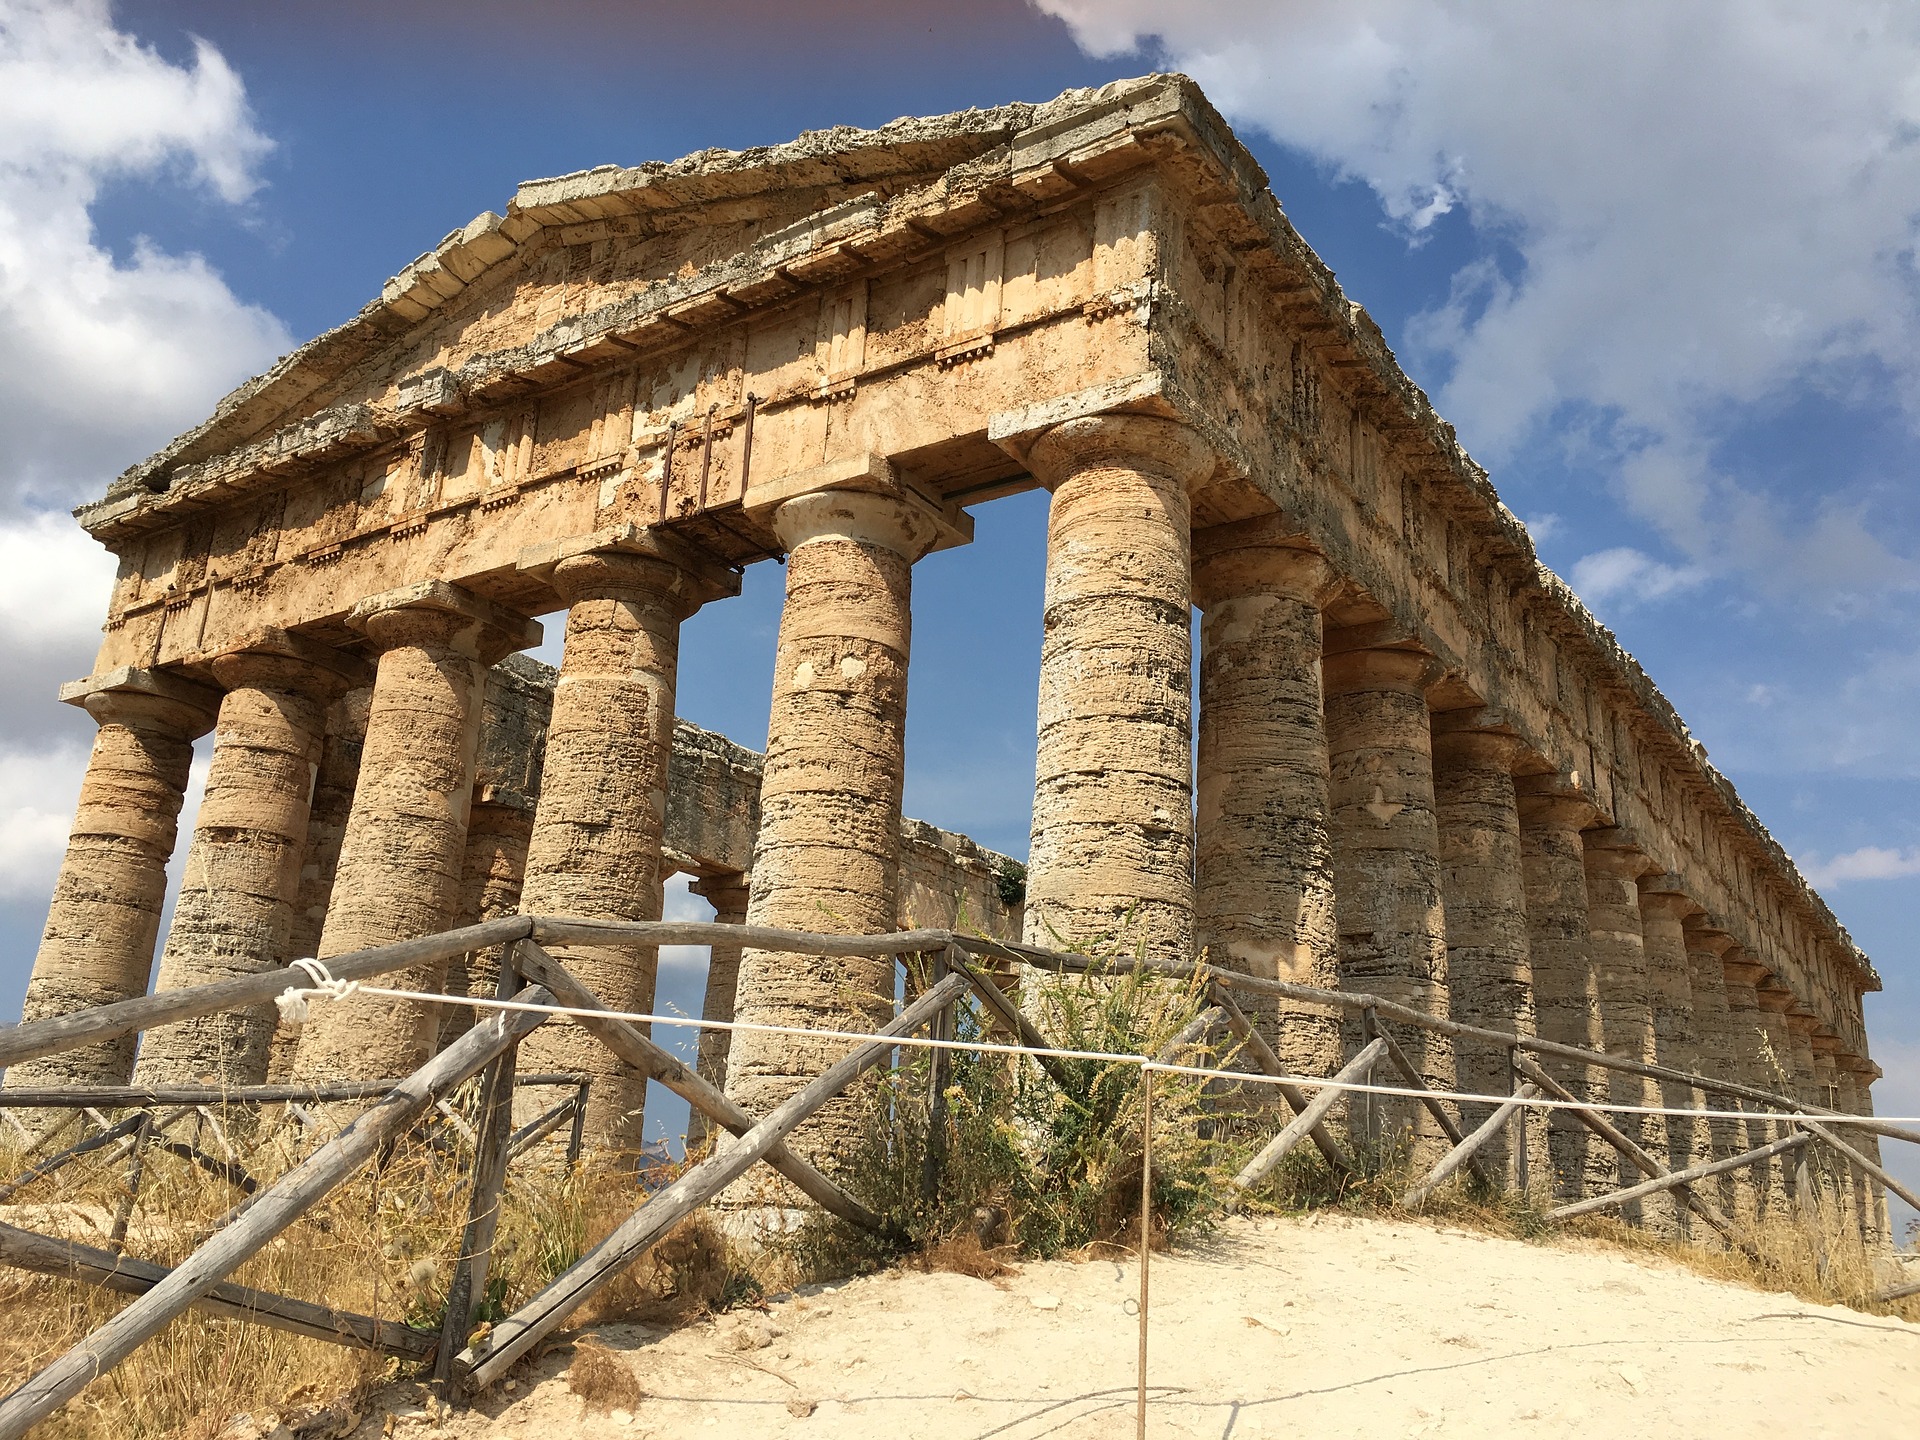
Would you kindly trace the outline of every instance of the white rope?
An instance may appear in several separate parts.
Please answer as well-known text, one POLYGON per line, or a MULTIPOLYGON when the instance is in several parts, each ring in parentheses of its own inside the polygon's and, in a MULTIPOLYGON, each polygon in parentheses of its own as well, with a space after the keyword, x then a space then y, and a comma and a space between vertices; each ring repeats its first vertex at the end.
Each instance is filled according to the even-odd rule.
MULTIPOLYGON (((394 989, 333 980, 315 960, 294 961, 316 977, 317 988, 300 992, 303 1019, 305 996, 339 999, 351 993, 397 1000, 539 1014, 566 1019, 596 1018, 691 1029, 771 1034, 862 1042, 884 1041, 897 1047, 1100 1061, 1138 1066, 1144 1071, 1259 1084, 1284 1085, 1404 1098, 1445 1100, 1498 1106, 1510 1103, 1541 1110, 1578 1109, 1628 1115, 1664 1115, 1713 1120, 1794 1119, 1794 1112, 1633 1105, 1605 1102, 1428 1089, 1335 1080, 1323 1077, 1268 1074, 1157 1062, 1147 1056, 983 1041, 948 1040, 847 1030, 824 1029, 619 1011, 394 989)), ((1887 1117, 1860 1116, 1858 1120, 1894 1124, 1920 1124, 1920 1117, 1887 1117)), ((1816 1123, 1843 1126, 1853 1123, 1855 1116, 1809 1115, 1816 1123)), ((291 990, 277 999, 285 1015, 291 990)))
MULTIPOLYGON (((283 1022, 291 1026, 301 1026, 309 1017, 308 1000, 315 998, 342 1000, 361 990, 360 981, 336 979, 321 960, 309 957, 292 960, 287 968, 302 970, 313 983, 311 987, 303 988, 291 986, 275 997, 275 1003, 283 1022)), ((396 993, 371 991, 367 993, 396 993)))

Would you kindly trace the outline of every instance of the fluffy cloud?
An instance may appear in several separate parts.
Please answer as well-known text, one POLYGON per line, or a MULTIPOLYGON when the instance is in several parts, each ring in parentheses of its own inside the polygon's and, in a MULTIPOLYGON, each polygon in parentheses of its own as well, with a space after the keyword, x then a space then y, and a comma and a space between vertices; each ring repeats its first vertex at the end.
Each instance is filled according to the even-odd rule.
POLYGON ((1480 452, 1498 460, 1551 422, 1578 422, 1617 471, 1627 503, 1692 559, 1781 582, 1911 586, 1916 573, 1827 482, 1820 498, 1785 503, 1756 495, 1713 465, 1713 446, 1728 424, 1805 385, 1920 411, 1920 275, 1915 265, 1920 193, 1920 9, 1899 0, 1700 0, 1540 5, 1523 0, 1467 4, 1413 0, 1034 0, 1099 55, 1146 46, 1197 77, 1228 113, 1373 189, 1389 219, 1415 241, 1449 213, 1464 212, 1490 253, 1457 273, 1450 299, 1416 321, 1410 339, 1450 376, 1438 398, 1480 452))
POLYGON ((1574 564, 1569 582, 1587 604, 1599 608, 1661 600, 1698 587, 1707 579, 1702 570, 1665 564, 1631 547, 1615 547, 1585 556, 1574 564))
POLYGON ((272 144, 254 125, 239 77, 211 47, 198 43, 190 64, 174 65, 117 28, 105 0, 0 0, 0 435, 0 670, 9 680, 0 690, 0 901, 45 897, 61 853, 93 725, 52 702, 53 687, 90 670, 113 568, 112 557, 74 526, 64 508, 101 491, 111 476, 205 414, 223 392, 291 346, 289 335, 274 316, 237 298, 199 255, 169 255, 144 238, 116 257, 95 233, 91 213, 105 185, 130 179, 178 185, 220 207, 242 206, 258 187, 258 164, 272 144))
POLYGON ((1815 859, 1802 863, 1800 868, 1812 883, 1823 888, 1853 881, 1895 879, 1920 875, 1920 849, 1898 850, 1874 846, 1867 846, 1823 860, 1815 859))
POLYGON ((203 414, 228 387, 290 346, 280 321, 235 297, 201 257, 167 255, 143 238, 118 258, 98 242, 89 213, 104 184, 123 179, 174 180, 225 204, 240 204, 257 188, 256 166, 271 144, 254 126, 239 78, 210 46, 199 44, 191 67, 175 66, 115 27, 103 0, 0 0, 0 426, 11 438, 0 481, 7 499, 67 504, 101 487, 106 478, 203 414))

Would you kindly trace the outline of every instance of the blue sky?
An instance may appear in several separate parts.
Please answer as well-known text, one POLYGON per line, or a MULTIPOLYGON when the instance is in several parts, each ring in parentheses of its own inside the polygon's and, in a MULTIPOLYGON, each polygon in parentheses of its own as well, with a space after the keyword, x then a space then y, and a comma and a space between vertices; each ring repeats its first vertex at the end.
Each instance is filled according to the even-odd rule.
MULTIPOLYGON (((63 511, 207 411, 230 385, 358 309, 389 274, 529 177, 783 140, 803 130, 1026 99, 1169 66, 1195 73, 1267 168, 1283 206, 1451 420, 1557 568, 1641 660, 1881 968, 1887 992, 1868 999, 1882 1113, 1920 1114, 1920 721, 1920 503, 1913 480, 1920 307, 1920 13, 1894 3, 1490 4, 1073 0, 678 7, 572 1, 291 5, 153 0, 138 7, 0 0, 0 658, 15 681, 0 692, 0 1011, 18 1005, 92 727, 51 700, 52 685, 89 669, 107 570, 63 511)), ((908 810, 1021 853, 1029 798, 1044 508, 1032 495, 981 509, 976 544, 917 567, 908 810)), ((763 739, 780 571, 760 566, 741 596, 690 621, 683 646, 682 713, 754 745, 763 739)))

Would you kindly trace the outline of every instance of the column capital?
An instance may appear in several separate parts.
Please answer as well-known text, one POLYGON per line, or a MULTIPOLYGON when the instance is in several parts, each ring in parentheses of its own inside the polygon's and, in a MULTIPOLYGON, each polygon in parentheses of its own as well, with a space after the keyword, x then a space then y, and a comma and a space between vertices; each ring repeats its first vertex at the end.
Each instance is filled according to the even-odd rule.
POLYGON ((1433 754, 1436 766, 1458 766, 1510 774, 1528 748, 1518 736, 1503 731, 1442 727, 1436 723, 1433 734, 1433 754))
POLYGON ((1684 920, 1688 947, 1713 955, 1724 964, 1728 955, 1737 945, 1735 937, 1717 926, 1710 912, 1695 911, 1684 920))
POLYGON ((1598 815, 1598 810, 1575 774, 1544 774, 1516 777, 1515 788, 1523 822, 1556 830, 1583 832, 1598 815))
POLYGON ((1045 430, 1032 442, 1026 457, 1029 470, 1049 490, 1077 471, 1106 466, 1154 472, 1187 488, 1211 476, 1218 462, 1213 450, 1191 427, 1179 421, 1158 416, 1123 413, 1103 413, 1074 418, 1045 430))
POLYGON ((1639 847, 1637 839, 1628 829, 1616 826, 1602 826, 1582 831, 1582 843, 1589 862, 1609 872, 1637 881, 1642 876, 1657 870, 1657 866, 1639 847))
POLYGON ((1342 580, 1325 556, 1307 547, 1296 527, 1277 514, 1252 520, 1218 525, 1194 533, 1192 542, 1194 602, 1204 610, 1221 602, 1259 593, 1277 594, 1320 610, 1342 589, 1342 580))
POLYGON ((705 876, 696 876, 689 885, 690 891, 709 900, 716 912, 716 920, 730 915, 740 919, 744 919, 750 894, 750 878, 746 873, 731 872, 705 876))
POLYGON ((1663 913, 1684 925, 1688 918, 1702 912, 1702 908, 1684 891, 1678 877, 1670 873, 1644 875, 1639 882, 1640 905, 1643 911, 1663 913))
POLYGON ((1322 670, 1325 687, 1329 694, 1357 692, 1391 692, 1417 696, 1423 699, 1445 673, 1437 659, 1422 650, 1390 647, 1337 649, 1335 638, 1339 632, 1332 632, 1323 653, 1322 670))
MULTIPOLYGON (((1791 1031, 1807 1036, 1811 1040, 1817 1033, 1821 1025, 1820 1017, 1804 1011, 1788 1009, 1785 1014, 1786 1023, 1791 1031)), ((1796 1005, 1800 1003, 1797 998, 1789 996, 1789 1003, 1796 1005)))
POLYGON ((349 624, 366 635, 381 650, 412 644, 445 645, 490 666, 511 653, 539 645, 544 632, 540 622, 513 612, 465 589, 439 580, 425 580, 370 596, 356 603, 346 616, 349 624))
POLYGON ((291 692, 325 704, 354 686, 372 683, 372 667, 359 657, 279 627, 263 627, 237 636, 228 649, 206 661, 206 668, 224 689, 259 688, 291 692))
POLYGON ((912 562, 924 556, 941 536, 943 516, 934 507, 914 496, 851 490, 823 490, 786 499, 772 512, 771 525, 789 553, 811 542, 833 540, 849 541, 889 550, 912 562))
POLYGON ((1735 944, 1727 949, 1722 958, 1723 969, 1728 978, 1738 984, 1753 985, 1757 990, 1770 974, 1766 967, 1758 962, 1747 952, 1735 944))
POLYGON ((627 524, 523 548, 516 560, 516 569, 547 582, 568 606, 583 599, 617 599, 636 591, 658 592, 678 601, 684 618, 709 602, 739 594, 741 573, 680 536, 655 528, 627 524))
POLYGON ((120 724, 135 730, 152 730, 188 742, 211 731, 219 708, 220 692, 170 671, 137 667, 121 667, 61 685, 58 694, 60 701, 87 710, 98 724, 120 724))
POLYGON ((1762 1010, 1786 1016, 1797 1002, 1793 993, 1781 986, 1772 978, 1771 972, 1766 972, 1756 986, 1758 1002, 1762 1010))

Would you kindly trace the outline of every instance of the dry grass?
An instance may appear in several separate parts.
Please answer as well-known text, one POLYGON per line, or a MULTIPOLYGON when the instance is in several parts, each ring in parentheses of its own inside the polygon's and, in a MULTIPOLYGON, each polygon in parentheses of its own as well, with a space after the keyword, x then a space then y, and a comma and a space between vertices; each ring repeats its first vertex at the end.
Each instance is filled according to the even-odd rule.
POLYGON ((575 1343, 573 1358, 567 1372, 568 1386, 585 1404, 589 1410, 605 1413, 617 1409, 635 1411, 644 1397, 644 1393, 629 1363, 607 1347, 588 1337, 583 1337, 575 1343))
MULTIPOLYGON (((804 1226, 795 1245, 743 1259, 704 1214, 691 1217, 577 1312, 576 1326, 627 1320, 670 1326, 759 1299, 764 1288, 892 1263, 998 1279, 1017 1257, 1132 1250, 1139 1243, 1140 1089, 1132 1066, 1071 1062, 1072 1093, 1061 1095, 1031 1067, 958 1054, 946 1093, 943 1181, 936 1197, 922 1192, 922 1158, 928 1139, 924 1056, 875 1084, 863 1142, 839 1166, 839 1179, 895 1224, 904 1241, 881 1247, 827 1223, 804 1226)), ((404 1371, 382 1356, 192 1313, 169 1327, 36 1432, 56 1440, 173 1435, 214 1440, 234 1415, 307 1415, 340 1434, 369 1390, 404 1371)), ((465 1209, 471 1157, 448 1126, 434 1126, 340 1189, 232 1278, 267 1290, 426 1327, 437 1327, 465 1209)), ((1740 1223, 1758 1258, 1707 1241, 1666 1238, 1604 1218, 1556 1226, 1522 1197, 1486 1195, 1456 1183, 1431 1197, 1427 1218, 1536 1243, 1598 1244, 1679 1263, 1714 1278, 1920 1322, 1920 1297, 1884 1304, 1869 1298, 1887 1279, 1830 1187, 1810 1215, 1784 1204, 1740 1223)), ((511 1172, 482 1322, 505 1315, 579 1258, 644 1200, 630 1167, 564 1168, 525 1160, 511 1172)), ((1163 1075, 1155 1088, 1154 1240, 1204 1227, 1223 1210, 1229 1178, 1285 1118, 1265 1106, 1236 1113, 1195 1083, 1163 1075)), ((1089 976, 1048 982, 1036 1008, 1056 1041, 1075 1049, 1152 1053, 1201 1006, 1193 986, 1089 976)), ((84 1285, 0 1270, 0 1390, 10 1389, 112 1315, 126 1301, 84 1285)), ((239 1195, 225 1183, 177 1157, 153 1151, 133 1219, 128 1253, 176 1264, 239 1195)), ((1361 1174, 1335 1176, 1311 1147, 1300 1147, 1248 1200, 1252 1208, 1283 1212, 1325 1208, 1393 1215, 1414 1169, 1404 1150, 1361 1155, 1361 1174)), ((111 1147, 22 1192, 0 1218, 47 1231, 65 1219, 74 1238, 101 1246, 73 1217, 111 1215, 122 1193, 124 1166, 111 1147)), ((640 1388, 620 1357, 579 1341, 569 1383, 594 1410, 634 1409, 640 1388)), ((268 1183, 301 1158, 297 1131, 264 1125, 243 1146, 247 1169, 268 1183)), ((0 1135, 0 1178, 25 1168, 17 1142, 0 1135)), ((237 1115, 226 1129, 236 1138, 252 1129, 237 1115)))
MULTIPOLYGON (((466 1207, 471 1157, 447 1127, 435 1127, 441 1150, 418 1135, 403 1143, 381 1166, 363 1171, 231 1277, 262 1289, 421 1326, 438 1326, 466 1207)), ((287 1414, 357 1396, 403 1372, 400 1363, 380 1355, 191 1312, 168 1327, 36 1432, 57 1440, 170 1435, 212 1437, 234 1414, 287 1414)), ((629 1170, 564 1171, 528 1158, 510 1176, 484 1318, 502 1315, 572 1263, 590 1241, 643 1200, 629 1170)), ((0 1268, 0 1392, 12 1388, 118 1311, 127 1300, 82 1284, 0 1268)), ((238 1191, 182 1159, 150 1150, 129 1236, 128 1253, 172 1266, 192 1251, 208 1223, 240 1198, 238 1191)), ((12 1223, 49 1231, 68 1216, 65 1234, 99 1248, 107 1242, 78 1217, 109 1215, 124 1191, 124 1167, 110 1147, 24 1189, 0 1214, 12 1223)), ((286 1130, 263 1129, 240 1158, 264 1185, 300 1159, 297 1138, 286 1130)), ((0 1176, 26 1168, 11 1135, 0 1146, 0 1176)), ((249 1128, 238 1114, 226 1128, 236 1139, 249 1128)))

